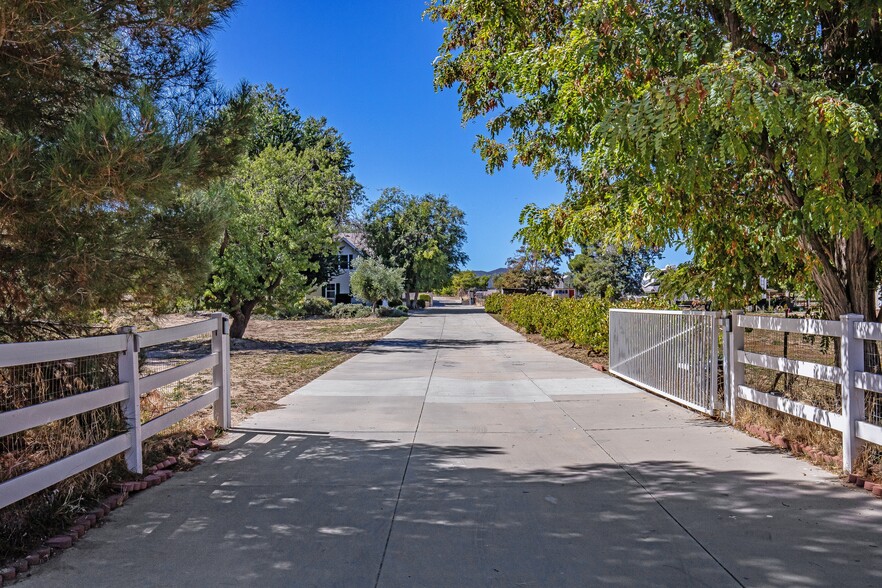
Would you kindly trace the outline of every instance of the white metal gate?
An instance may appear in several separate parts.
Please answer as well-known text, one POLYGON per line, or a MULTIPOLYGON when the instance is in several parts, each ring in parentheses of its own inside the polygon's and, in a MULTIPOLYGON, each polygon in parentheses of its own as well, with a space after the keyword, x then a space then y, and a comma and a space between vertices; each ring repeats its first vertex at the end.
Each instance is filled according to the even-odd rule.
POLYGON ((610 371, 619 377, 696 410, 710 414, 719 406, 718 394, 719 336, 719 314, 715 312, 694 312, 611 309, 609 313, 609 339, 610 371))

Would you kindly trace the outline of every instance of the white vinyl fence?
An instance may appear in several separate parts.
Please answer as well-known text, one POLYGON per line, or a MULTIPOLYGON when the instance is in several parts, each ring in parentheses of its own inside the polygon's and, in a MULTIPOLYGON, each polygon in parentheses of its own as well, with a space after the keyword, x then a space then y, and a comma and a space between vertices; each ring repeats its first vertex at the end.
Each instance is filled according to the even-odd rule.
POLYGON ((0 412, 0 438, 120 402, 126 421, 127 431, 69 456, 0 483, 0 509, 124 452, 128 468, 136 473, 142 473, 142 441, 208 406, 214 406, 214 417, 219 426, 230 427, 229 319, 221 313, 214 313, 212 318, 180 326, 138 333, 132 327, 125 327, 116 335, 43 342, 0 344, 0 369, 51 364, 55 362, 72 365, 79 359, 112 354, 117 355, 118 377, 112 385, 11 410, 0 412), (141 399, 143 394, 182 380, 209 368, 212 372, 210 389, 181 405, 145 423, 141 422, 141 399), (199 357, 143 376, 139 363, 139 350, 210 334, 210 352, 199 357))
POLYGON ((609 315, 610 371, 621 378, 694 409, 709 414, 724 410, 734 424, 736 416, 736 399, 753 403, 842 432, 843 468, 850 473, 864 441, 882 445, 882 358, 879 351, 882 340, 882 324, 864 321, 861 315, 844 315, 838 321, 743 315, 741 310, 721 319, 719 313, 611 309, 609 315), (723 398, 718 395, 719 338, 721 325, 723 330, 722 370, 725 380, 723 398), (766 391, 748 385, 759 373, 774 374, 774 384, 763 386, 766 391), (814 357, 815 361, 786 357, 789 337, 791 351, 814 357), (775 387, 782 375, 790 380, 783 392, 775 387), (745 332, 750 332, 753 351, 745 349, 745 332), (817 406, 794 398, 815 398, 817 406), (790 386, 801 394, 787 392, 790 386), (752 371, 746 379, 745 368, 752 371), (782 349, 776 354, 769 350, 782 349))
POLYGON ((874 362, 878 368, 878 354, 875 350, 875 342, 882 341, 882 324, 863 321, 862 315, 843 315, 839 321, 748 316, 737 312, 732 315, 728 334, 729 378, 727 405, 733 422, 735 418, 735 397, 751 402, 842 432, 843 444, 843 468, 850 473, 863 441, 868 441, 882 446, 882 415, 879 410, 882 394, 882 374, 865 372, 865 356, 875 357, 874 362), (832 348, 839 351, 834 365, 745 351, 745 329, 798 334, 804 336, 825 337, 832 341, 832 348), (825 409, 792 399, 781 394, 764 392, 745 385, 745 365, 832 384, 835 388, 839 410, 825 409))
POLYGON ((719 364, 719 312, 693 312, 611 309, 609 313, 609 355, 610 371, 617 376, 698 411, 711 414, 718 408, 719 364))

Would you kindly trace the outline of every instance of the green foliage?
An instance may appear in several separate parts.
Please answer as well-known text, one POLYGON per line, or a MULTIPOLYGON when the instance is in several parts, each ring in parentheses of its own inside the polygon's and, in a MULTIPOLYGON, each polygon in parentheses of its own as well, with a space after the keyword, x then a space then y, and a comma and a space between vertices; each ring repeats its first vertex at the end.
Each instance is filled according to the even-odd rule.
POLYGON ((439 290, 439 294, 448 296, 457 295, 461 295, 471 290, 479 290, 486 289, 489 282, 490 276, 477 276, 474 271, 468 270, 455 273, 452 277, 449 285, 439 290))
POLYGON ((525 289, 531 293, 536 291, 555 287, 562 278, 558 270, 561 260, 561 254, 546 248, 536 248, 523 244, 517 251, 515 256, 507 260, 508 271, 494 279, 494 288, 500 288, 525 289))
POLYGON ((422 293, 418 295, 417 299, 418 301, 431 302, 432 298, 430 294, 422 293))
POLYGON ((313 296, 305 296, 300 304, 304 316, 325 316, 331 313, 333 305, 331 301, 323 297, 313 296))
POLYGON ((778 281, 815 282, 830 317, 849 312, 876 315, 871 293, 878 282, 882 242, 882 94, 879 62, 882 14, 878 2, 671 0, 476 2, 469 0, 434 0, 427 11, 429 19, 447 22, 434 76, 437 88, 457 87, 463 120, 486 120, 487 132, 475 144, 491 171, 502 167, 512 153, 513 163, 532 167, 535 173, 554 172, 570 189, 563 203, 543 209, 531 205, 524 210, 522 237, 536 246, 559 246, 568 240, 659 247, 678 241, 694 254, 693 275, 702 274, 700 295, 709 295, 721 306, 741 304, 758 294, 758 276, 778 281))
POLYGON ((641 294, 641 279, 644 273, 652 267, 654 259, 658 259, 659 254, 649 249, 641 249, 625 248, 620 251, 610 248, 596 245, 582 247, 582 252, 571 259, 569 263, 573 287, 583 294, 590 296, 600 296, 610 299, 617 300, 628 294, 641 294))
POLYGON ((494 293, 485 297, 484 302, 484 307, 486 312, 494 314, 498 314, 502 312, 503 303, 507 298, 507 296, 501 293, 494 293))
POLYGON ((372 315, 371 309, 361 304, 335 304, 330 310, 330 315, 335 318, 364 318, 372 315))
POLYGON ((350 286, 352 292, 355 296, 372 303, 375 309, 382 299, 391 299, 399 297, 403 290, 403 270, 399 268, 391 268, 384 265, 380 260, 373 258, 360 258, 355 261, 354 267, 355 269, 350 278, 350 286))
POLYGON ((500 293, 493 293, 485 299, 485 311, 499 315, 523 329, 527 333, 537 333, 548 339, 568 341, 593 353, 604 355, 608 353, 609 322, 608 317, 610 308, 661 309, 669 309, 670 305, 660 300, 647 298, 635 301, 624 301, 613 304, 607 299, 595 297, 584 297, 580 299, 554 298, 542 294, 522 295, 504 295, 500 293))
POLYGON ((406 307, 387 307, 379 306, 376 310, 377 316, 382 317, 387 317, 398 318, 407 316, 408 314, 406 307))
POLYGON ((462 249, 466 239, 464 213, 458 208, 450 204, 447 197, 428 194, 422 196, 408 195, 398 188, 386 188, 376 202, 370 205, 364 215, 362 226, 370 250, 387 264, 404 269, 404 292, 432 290, 445 284, 456 269, 469 259, 462 249))
POLYGON ((251 314, 257 305, 284 308, 299 300, 308 289, 328 278, 322 268, 328 265, 325 261, 336 252, 336 230, 361 194, 361 188, 350 174, 351 156, 349 149, 336 130, 315 119, 304 121, 284 103, 284 98, 271 88, 252 91, 260 110, 252 134, 252 147, 260 151, 242 160, 231 179, 212 187, 216 198, 226 199, 229 212, 227 227, 218 246, 206 295, 207 303, 221 307, 232 315, 231 335, 238 338, 243 335, 251 314), (294 137, 298 142, 274 143, 294 137))
POLYGON ((207 33, 230 13, 234 0, 166 0, 91 2, 76 0, 21 0, 3 3, 0 90, 0 316, 5 321, 89 321, 97 310, 113 310, 128 300, 158 309, 181 296, 190 296, 208 273, 207 251, 222 229, 222 212, 212 199, 192 193, 228 171, 240 155, 249 119, 249 101, 244 90, 231 97, 215 89, 210 55, 206 50, 207 33))

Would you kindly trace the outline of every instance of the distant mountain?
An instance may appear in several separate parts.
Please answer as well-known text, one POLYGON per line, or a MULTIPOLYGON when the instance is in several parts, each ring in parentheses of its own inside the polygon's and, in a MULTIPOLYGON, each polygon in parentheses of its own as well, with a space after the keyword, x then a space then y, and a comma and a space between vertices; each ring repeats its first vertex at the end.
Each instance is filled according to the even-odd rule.
POLYGON ((476 276, 482 276, 489 275, 493 276, 502 274, 508 271, 508 267, 503 267, 493 270, 489 271, 473 270, 476 276))

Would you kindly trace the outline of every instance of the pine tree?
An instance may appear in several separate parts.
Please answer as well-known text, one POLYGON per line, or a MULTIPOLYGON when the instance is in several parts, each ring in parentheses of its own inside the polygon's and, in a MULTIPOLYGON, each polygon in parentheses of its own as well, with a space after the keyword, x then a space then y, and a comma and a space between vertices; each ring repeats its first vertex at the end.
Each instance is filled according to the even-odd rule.
POLYGON ((205 35, 231 12, 235 0, 145 0, 137 1, 59 0, 11 0, 0 4, 0 322, 0 335, 16 338, 34 335, 34 321, 87 322, 97 310, 112 310, 127 300, 158 306, 202 283, 207 270, 207 250, 222 228, 223 212, 202 188, 229 169, 239 156, 250 114, 247 94, 226 95, 215 87, 205 35))

